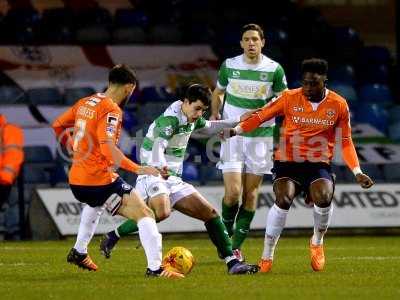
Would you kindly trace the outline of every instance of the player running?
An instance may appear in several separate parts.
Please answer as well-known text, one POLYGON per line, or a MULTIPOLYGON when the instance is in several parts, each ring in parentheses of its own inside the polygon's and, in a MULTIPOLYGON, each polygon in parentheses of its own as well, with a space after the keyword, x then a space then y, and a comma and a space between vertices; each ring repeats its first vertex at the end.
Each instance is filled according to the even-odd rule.
POLYGON ((87 204, 83 209, 76 242, 67 257, 67 261, 89 271, 96 271, 98 268, 88 254, 88 245, 95 231, 101 215, 105 209, 113 215, 118 214, 133 220, 138 224, 140 240, 145 250, 148 264, 146 275, 149 276, 173 278, 180 278, 184 275, 162 269, 161 265, 162 257, 162 239, 155 222, 153 213, 146 205, 142 199, 132 187, 121 179, 115 171, 119 167, 134 173, 158 176, 159 171, 152 166, 139 166, 127 158, 116 145, 120 136, 122 119, 122 108, 127 101, 135 88, 137 80, 133 70, 123 65, 117 65, 109 71, 109 86, 104 94, 100 93, 81 99, 53 122, 53 128, 60 142, 73 148, 73 162, 69 174, 69 182, 72 193, 77 200, 87 204), (67 130, 73 126, 73 135, 67 130))
POLYGON ((373 181, 361 171, 358 159, 352 139, 348 106, 346 100, 334 92, 326 88, 328 65, 326 61, 321 59, 311 59, 302 61, 302 88, 286 91, 274 101, 270 103, 234 128, 224 131, 226 135, 231 136, 252 131, 265 121, 278 116, 284 116, 279 145, 274 154, 273 181, 273 188, 276 198, 275 204, 270 209, 267 218, 264 248, 261 260, 259 264, 261 272, 269 272, 272 267, 275 248, 286 221, 287 213, 294 199, 300 192, 304 192, 309 201, 314 203, 314 233, 310 241, 311 266, 314 271, 322 271, 325 264, 325 258, 323 246, 323 238, 329 225, 332 213, 332 199, 334 192, 334 181, 330 166, 333 155, 335 140, 339 141, 342 147, 343 158, 348 167, 352 170, 357 181, 363 189, 373 186, 373 181))
MULTIPOLYGON (((136 188, 142 197, 147 201, 149 206, 154 210, 157 220, 161 221, 169 216, 172 208, 186 215, 203 221, 210 238, 227 265, 229 274, 251 274, 258 272, 258 266, 242 263, 233 255, 232 246, 225 227, 215 209, 192 185, 182 181, 181 176, 184 157, 188 141, 192 132, 201 129, 204 133, 211 134, 219 132, 222 128, 235 126, 239 121, 239 116, 234 119, 219 121, 206 121, 202 116, 209 106, 211 95, 209 89, 198 84, 193 84, 187 90, 184 100, 172 103, 163 114, 154 121, 150 126, 141 148, 140 154, 142 163, 156 167, 162 170, 162 176, 150 175, 142 175, 137 178, 136 188)), ((129 219, 117 229, 105 235, 100 245, 101 253, 109 258, 113 248, 118 241, 122 232, 126 235, 137 230, 137 224, 129 219)))
MULTIPOLYGON (((240 249, 248 234, 251 222, 255 213, 259 189, 264 174, 271 174, 272 160, 274 119, 271 119, 250 132, 244 133, 221 143, 220 160, 217 166, 223 173, 225 192, 222 204, 222 217, 229 234, 232 238, 234 253, 239 259, 244 260, 240 249), (240 196, 243 202, 239 208, 239 200, 240 196)), ((223 118, 228 119, 245 113, 256 108, 260 108, 287 88, 286 80, 283 68, 276 62, 261 53, 265 44, 264 33, 260 26, 255 24, 248 24, 243 27, 240 44, 243 50, 243 54, 235 57, 226 59, 219 70, 217 85, 213 93, 212 102, 212 114, 209 120, 217 120, 221 118, 219 112, 222 106, 224 97, 223 118)))

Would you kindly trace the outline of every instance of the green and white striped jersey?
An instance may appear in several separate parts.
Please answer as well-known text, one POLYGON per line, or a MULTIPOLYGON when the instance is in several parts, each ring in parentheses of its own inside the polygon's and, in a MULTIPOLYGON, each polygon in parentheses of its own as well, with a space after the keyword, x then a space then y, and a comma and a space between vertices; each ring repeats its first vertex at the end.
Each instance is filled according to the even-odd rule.
POLYGON ((163 155, 167 164, 168 170, 175 175, 181 176, 182 171, 182 167, 187 145, 191 134, 194 130, 204 128, 207 126, 208 121, 201 117, 195 123, 188 123, 187 117, 183 113, 181 107, 183 103, 182 101, 176 101, 169 106, 164 113, 160 116, 151 124, 145 137, 141 148, 140 155, 141 163, 158 167, 163 167, 163 161, 161 161, 157 151, 153 151, 153 147, 158 147, 158 144, 154 141, 161 140, 165 149, 165 155, 163 155))
MULTIPOLYGON (((257 64, 247 64, 244 59, 244 54, 235 57, 226 59, 220 68, 218 75, 217 87, 222 90, 226 90, 225 95, 225 103, 223 113, 223 119, 229 119, 235 116, 241 115, 248 111, 262 107, 275 96, 287 88, 287 84, 284 71, 280 64, 262 54, 261 61, 257 64)), ((260 127, 249 133, 242 134, 243 136, 254 137, 273 137, 273 127, 276 121, 272 119, 260 125, 260 127)))

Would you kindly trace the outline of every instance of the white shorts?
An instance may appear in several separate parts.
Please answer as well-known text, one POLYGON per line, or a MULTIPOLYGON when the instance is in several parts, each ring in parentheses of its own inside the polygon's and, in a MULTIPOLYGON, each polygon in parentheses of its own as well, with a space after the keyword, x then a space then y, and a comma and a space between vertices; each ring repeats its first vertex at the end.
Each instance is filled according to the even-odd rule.
POLYGON ((236 136, 221 142, 220 160, 217 164, 218 169, 221 169, 223 173, 232 172, 256 174, 255 175, 271 174, 271 170, 273 166, 272 156, 273 154, 273 137, 250 137, 236 136))
POLYGON ((171 207, 173 207, 177 202, 183 198, 196 192, 196 189, 190 184, 183 181, 180 177, 172 176, 165 180, 160 177, 156 177, 151 175, 140 175, 137 179, 135 188, 139 194, 144 200, 146 202, 151 198, 163 194, 169 196, 171 207))

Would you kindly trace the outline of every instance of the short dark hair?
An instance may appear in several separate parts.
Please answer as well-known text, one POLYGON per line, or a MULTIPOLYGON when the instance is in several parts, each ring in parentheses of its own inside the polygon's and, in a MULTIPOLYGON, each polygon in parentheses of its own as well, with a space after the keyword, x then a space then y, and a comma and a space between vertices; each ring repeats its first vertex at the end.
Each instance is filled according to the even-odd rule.
POLYGON ((206 106, 210 106, 211 104, 211 93, 210 89, 206 86, 199 84, 190 84, 192 85, 188 86, 185 94, 185 98, 188 99, 189 103, 192 103, 198 100, 199 100, 206 106))
POLYGON ((251 30, 257 31, 259 34, 261 39, 264 39, 264 32, 260 25, 254 23, 250 23, 243 26, 241 30, 241 38, 245 32, 251 30))
POLYGON ((304 59, 301 65, 301 74, 304 75, 304 73, 308 72, 312 73, 316 73, 320 75, 327 75, 328 71, 328 63, 326 60, 317 58, 313 58, 309 59, 304 59))
POLYGON ((119 65, 116 65, 110 70, 108 78, 110 84, 133 84, 137 85, 137 79, 135 71, 130 67, 126 65, 122 64, 117 64, 119 65))

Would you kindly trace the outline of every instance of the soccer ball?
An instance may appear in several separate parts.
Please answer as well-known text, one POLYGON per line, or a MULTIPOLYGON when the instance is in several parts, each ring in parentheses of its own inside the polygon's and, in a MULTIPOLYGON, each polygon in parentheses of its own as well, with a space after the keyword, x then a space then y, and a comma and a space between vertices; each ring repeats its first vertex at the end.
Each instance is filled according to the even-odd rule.
POLYGON ((178 272, 185 275, 189 273, 192 269, 195 263, 194 257, 191 252, 187 249, 183 247, 177 246, 179 247, 174 247, 167 252, 163 259, 163 266, 168 270, 178 272))

